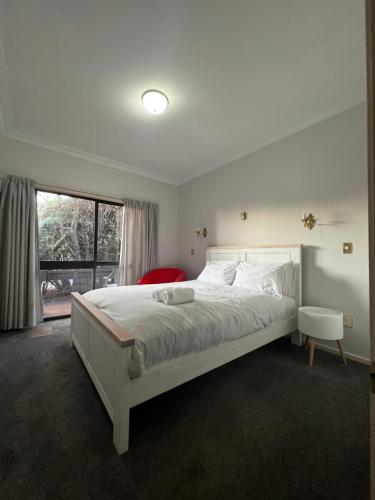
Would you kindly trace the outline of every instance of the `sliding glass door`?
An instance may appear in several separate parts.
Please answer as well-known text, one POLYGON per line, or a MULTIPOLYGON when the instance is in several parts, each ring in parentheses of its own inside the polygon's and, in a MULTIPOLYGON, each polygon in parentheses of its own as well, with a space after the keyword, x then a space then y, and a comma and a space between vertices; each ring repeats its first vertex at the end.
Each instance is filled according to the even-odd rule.
POLYGON ((118 271, 121 239, 122 211, 122 205, 98 200, 38 190, 39 248, 41 286, 44 318, 68 316, 71 312, 70 293, 74 291, 84 293, 95 288, 118 286, 118 271))

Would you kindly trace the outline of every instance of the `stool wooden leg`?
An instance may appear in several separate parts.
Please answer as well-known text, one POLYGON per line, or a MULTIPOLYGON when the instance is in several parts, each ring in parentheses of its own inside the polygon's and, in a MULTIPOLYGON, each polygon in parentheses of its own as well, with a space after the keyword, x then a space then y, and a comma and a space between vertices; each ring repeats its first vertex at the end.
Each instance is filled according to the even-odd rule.
POLYGON ((309 366, 311 367, 313 366, 314 358, 315 342, 314 340, 310 338, 309 341, 309 366))
POLYGON ((310 339, 308 335, 306 335, 305 344, 304 346, 306 350, 308 349, 309 345, 310 339))
POLYGON ((347 363, 345 355, 341 344, 340 340, 337 340, 337 344, 339 348, 341 357, 345 366, 347 366, 347 363))

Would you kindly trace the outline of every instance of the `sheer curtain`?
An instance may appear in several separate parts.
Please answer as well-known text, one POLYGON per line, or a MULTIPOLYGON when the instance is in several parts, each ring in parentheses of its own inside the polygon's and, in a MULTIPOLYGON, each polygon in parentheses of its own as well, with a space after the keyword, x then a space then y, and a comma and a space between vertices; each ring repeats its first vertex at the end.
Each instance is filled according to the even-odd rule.
POLYGON ((0 330, 7 330, 18 329, 35 326, 41 319, 41 301, 39 279, 38 231, 35 181, 12 176, 8 176, 3 182, 0 194, 0 330))
POLYGON ((144 274, 155 267, 157 259, 157 250, 158 218, 159 208, 157 204, 148 202, 124 199, 124 210, 122 234, 122 242, 120 260, 120 285, 129 285, 136 284, 138 279, 144 274))

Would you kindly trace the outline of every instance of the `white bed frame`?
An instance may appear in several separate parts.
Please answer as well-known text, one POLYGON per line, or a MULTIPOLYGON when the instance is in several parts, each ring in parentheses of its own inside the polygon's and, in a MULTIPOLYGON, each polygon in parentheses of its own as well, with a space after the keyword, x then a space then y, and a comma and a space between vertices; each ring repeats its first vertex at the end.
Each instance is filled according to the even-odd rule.
MULTIPOLYGON (((72 296, 72 320, 71 325, 72 343, 77 350, 113 422, 113 441, 118 454, 128 451, 129 435, 129 413, 131 408, 141 403, 256 349, 280 337, 291 334, 293 343, 301 345, 301 337, 297 330, 297 316, 272 323, 269 327, 237 340, 233 340, 203 352, 191 354, 165 363, 148 371, 139 378, 130 379, 128 370, 130 359, 131 347, 136 340, 117 325, 103 312, 82 297, 79 293, 75 292, 72 296)), ((280 245, 274 246, 241 248, 237 247, 211 247, 207 249, 207 261, 220 260, 238 260, 252 262, 281 262, 294 261, 297 273, 297 288, 295 298, 298 307, 302 304, 302 245, 280 245)))

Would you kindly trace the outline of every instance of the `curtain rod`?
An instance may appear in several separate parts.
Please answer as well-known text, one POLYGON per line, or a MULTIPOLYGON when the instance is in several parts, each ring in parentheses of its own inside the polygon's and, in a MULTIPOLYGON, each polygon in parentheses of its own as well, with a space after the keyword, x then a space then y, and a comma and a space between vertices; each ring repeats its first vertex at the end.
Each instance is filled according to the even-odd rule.
POLYGON ((100 200, 123 204, 123 199, 113 198, 113 197, 88 193, 83 192, 66 188, 60 188, 53 186, 45 185, 41 184, 37 184, 36 187, 38 190, 55 192, 55 193, 79 196, 100 200))

